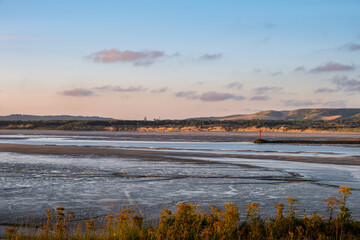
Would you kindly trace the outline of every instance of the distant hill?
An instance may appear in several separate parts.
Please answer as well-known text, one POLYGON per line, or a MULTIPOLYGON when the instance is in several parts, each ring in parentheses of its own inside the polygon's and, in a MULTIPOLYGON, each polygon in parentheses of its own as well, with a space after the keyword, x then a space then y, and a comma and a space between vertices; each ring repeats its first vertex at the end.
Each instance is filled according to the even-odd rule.
POLYGON ((18 120, 23 121, 41 121, 60 120, 115 120, 112 118, 106 118, 94 116, 81 116, 61 115, 48 115, 44 116, 32 115, 12 114, 13 115, 4 116, 0 116, 0 120, 7 121, 14 121, 18 120))
POLYGON ((277 111, 271 110, 258 112, 253 114, 244 114, 225 116, 224 117, 194 118, 192 119, 207 120, 252 120, 256 119, 269 120, 332 120, 349 119, 360 120, 360 108, 315 108, 311 109, 305 109, 289 110, 277 111))

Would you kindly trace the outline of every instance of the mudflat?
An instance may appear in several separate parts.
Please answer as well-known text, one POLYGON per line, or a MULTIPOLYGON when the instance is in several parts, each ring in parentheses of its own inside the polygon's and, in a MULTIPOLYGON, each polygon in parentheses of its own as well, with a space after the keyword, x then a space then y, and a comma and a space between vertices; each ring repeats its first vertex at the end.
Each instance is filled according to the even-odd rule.
MULTIPOLYGON (((166 149, 162 149, 158 151, 138 149, 111 148, 100 146, 50 146, 44 145, 40 146, 34 145, 10 144, 0 144, 0 152, 9 152, 27 154, 39 154, 62 155, 102 156, 110 156, 119 157, 134 158, 151 161, 173 161, 180 162, 178 161, 192 162, 191 158, 197 157, 218 158, 238 158, 271 160, 288 161, 329 164, 352 165, 360 165, 360 152, 358 156, 325 157, 307 156, 271 155, 265 155, 242 153, 235 154, 225 153, 208 153, 180 152, 166 151, 166 149)), ((216 164, 216 161, 193 161, 202 164, 216 164)))

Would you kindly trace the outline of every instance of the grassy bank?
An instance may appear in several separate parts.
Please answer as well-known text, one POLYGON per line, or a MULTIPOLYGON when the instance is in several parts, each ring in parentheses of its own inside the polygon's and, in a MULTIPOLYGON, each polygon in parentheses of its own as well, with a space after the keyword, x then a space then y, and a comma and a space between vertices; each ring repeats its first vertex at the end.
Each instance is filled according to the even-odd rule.
POLYGON ((166 120, 146 121, 124 120, 104 120, 100 121, 91 120, 83 121, 71 120, 37 121, 0 121, 0 129, 35 130, 60 130, 83 131, 140 131, 144 132, 148 131, 169 132, 184 132, 188 131, 195 132, 245 132, 262 130, 268 132, 360 132, 360 120, 347 119, 349 120, 259 120, 226 120, 222 121, 216 120, 166 120))
POLYGON ((133 209, 125 209, 115 214, 106 216, 102 221, 87 220, 82 224, 74 224, 74 213, 67 211, 62 207, 46 211, 46 221, 38 226, 39 230, 24 234, 14 227, 7 227, 4 232, 6 239, 155 239, 254 239, 360 239, 360 222, 351 219, 351 213, 346 203, 351 193, 351 188, 343 186, 338 190, 338 195, 324 200, 328 215, 325 217, 314 212, 309 216, 301 217, 297 216, 297 199, 289 197, 286 204, 275 204, 276 216, 269 219, 261 213, 257 203, 247 204, 246 221, 239 222, 240 212, 238 206, 229 203, 225 204, 223 210, 210 206, 210 211, 205 211, 190 203, 178 203, 175 213, 166 208, 161 211, 157 224, 152 226, 145 225, 142 217, 133 209))

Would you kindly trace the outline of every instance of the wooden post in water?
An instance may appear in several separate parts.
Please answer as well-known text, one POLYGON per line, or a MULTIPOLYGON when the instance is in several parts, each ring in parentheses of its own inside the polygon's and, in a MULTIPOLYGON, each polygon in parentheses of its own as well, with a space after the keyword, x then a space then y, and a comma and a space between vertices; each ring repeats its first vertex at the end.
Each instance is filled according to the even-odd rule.
POLYGON ((260 128, 259 133, 259 138, 261 141, 261 134, 262 130, 260 128))

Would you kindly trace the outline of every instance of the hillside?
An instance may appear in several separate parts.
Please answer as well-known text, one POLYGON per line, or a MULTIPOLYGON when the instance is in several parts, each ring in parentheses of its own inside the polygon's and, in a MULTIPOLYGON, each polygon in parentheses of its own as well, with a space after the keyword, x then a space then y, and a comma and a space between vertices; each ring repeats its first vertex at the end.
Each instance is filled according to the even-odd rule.
POLYGON ((115 120, 112 118, 106 118, 94 116, 81 116, 61 115, 50 115, 44 116, 32 115, 12 114, 13 115, 4 116, 0 116, 0 120, 5 121, 45 121, 64 120, 111 120, 115 120))
POLYGON ((291 110, 277 111, 271 110, 258 112, 253 114, 243 114, 220 117, 202 118, 197 118, 203 120, 207 119, 210 120, 252 120, 256 119, 267 120, 338 120, 347 119, 360 120, 360 108, 318 108, 316 109, 303 109, 291 110))

